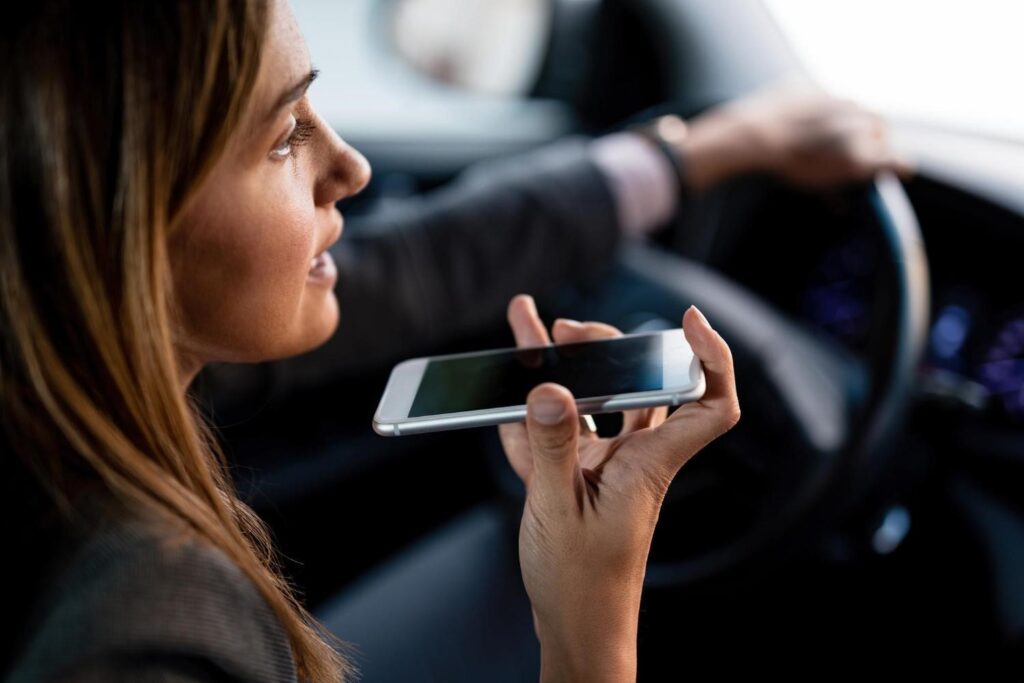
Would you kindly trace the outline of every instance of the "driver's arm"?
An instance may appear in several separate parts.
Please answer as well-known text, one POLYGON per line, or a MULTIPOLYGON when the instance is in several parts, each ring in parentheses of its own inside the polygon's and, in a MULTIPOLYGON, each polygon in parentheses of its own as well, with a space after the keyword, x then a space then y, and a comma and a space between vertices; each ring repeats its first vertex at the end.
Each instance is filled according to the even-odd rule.
MULTIPOLYGON (((660 148, 635 133, 620 133, 593 141, 571 139, 518 157, 479 164, 444 189, 400 202, 353 223, 353 229, 334 250, 340 273, 337 289, 343 325, 355 319, 362 321, 309 355, 266 366, 273 387, 290 388, 326 381, 330 376, 396 361, 412 348, 427 348, 498 322, 508 298, 524 290, 539 295, 563 285, 596 277, 609 265, 621 234, 644 234, 666 223, 675 211, 681 185, 696 193, 738 174, 754 171, 770 172, 797 184, 815 188, 863 180, 882 169, 908 173, 910 166, 887 146, 884 121, 852 104, 812 90, 775 88, 716 107, 690 122, 687 133, 666 149, 676 157, 671 164, 660 148)), ((213 394, 226 398, 253 377, 252 369, 217 369, 206 374, 213 394)))

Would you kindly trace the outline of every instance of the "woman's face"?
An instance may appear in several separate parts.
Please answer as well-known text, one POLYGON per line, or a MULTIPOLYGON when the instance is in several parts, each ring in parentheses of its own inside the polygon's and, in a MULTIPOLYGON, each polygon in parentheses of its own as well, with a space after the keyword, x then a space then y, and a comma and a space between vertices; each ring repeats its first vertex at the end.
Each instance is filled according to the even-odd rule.
POLYGON ((341 236, 342 218, 334 203, 363 189, 370 177, 368 161, 339 138, 314 110, 305 92, 312 75, 306 46, 286 1, 271 2, 270 23, 251 105, 227 149, 184 212, 182 224, 169 241, 176 302, 182 313, 176 348, 188 380, 207 361, 249 362, 284 357, 308 350, 325 341, 336 329, 339 312, 333 289, 337 274, 327 249, 341 236))

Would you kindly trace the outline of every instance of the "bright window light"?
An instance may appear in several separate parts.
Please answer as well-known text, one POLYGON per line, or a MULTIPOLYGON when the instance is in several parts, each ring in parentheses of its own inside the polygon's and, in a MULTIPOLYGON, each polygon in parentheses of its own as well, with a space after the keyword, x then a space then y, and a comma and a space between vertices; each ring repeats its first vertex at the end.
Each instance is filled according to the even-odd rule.
POLYGON ((849 97, 870 108, 890 116, 1024 143, 1024 1, 1014 0, 764 0, 813 78, 833 94, 849 97))

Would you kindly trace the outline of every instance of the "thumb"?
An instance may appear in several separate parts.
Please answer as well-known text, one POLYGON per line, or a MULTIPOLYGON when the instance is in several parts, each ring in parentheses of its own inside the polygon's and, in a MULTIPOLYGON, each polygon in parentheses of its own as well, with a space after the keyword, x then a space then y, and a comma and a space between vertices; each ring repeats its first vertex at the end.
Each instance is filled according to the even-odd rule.
POLYGON ((532 482, 556 493, 572 490, 578 459, 578 440, 579 426, 574 397, 565 387, 547 382, 533 389, 527 399, 527 431, 533 458, 533 471, 532 482))

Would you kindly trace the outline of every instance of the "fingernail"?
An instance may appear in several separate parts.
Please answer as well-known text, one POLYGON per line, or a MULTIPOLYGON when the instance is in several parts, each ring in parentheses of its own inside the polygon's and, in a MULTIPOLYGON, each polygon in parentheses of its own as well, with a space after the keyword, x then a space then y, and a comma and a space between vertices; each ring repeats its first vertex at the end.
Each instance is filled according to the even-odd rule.
POLYGON ((532 416, 536 422, 546 425, 554 425, 559 423, 565 415, 565 405, 563 401, 552 398, 539 398, 531 405, 530 410, 532 416))
POLYGON ((691 309, 694 310, 699 317, 702 322, 710 327, 710 324, 707 319, 699 308, 698 309, 695 305, 691 305, 691 309))
POLYGON ((573 328, 579 328, 583 327, 582 323, 578 321, 573 319, 563 318, 559 318, 556 322, 560 322, 573 328))

